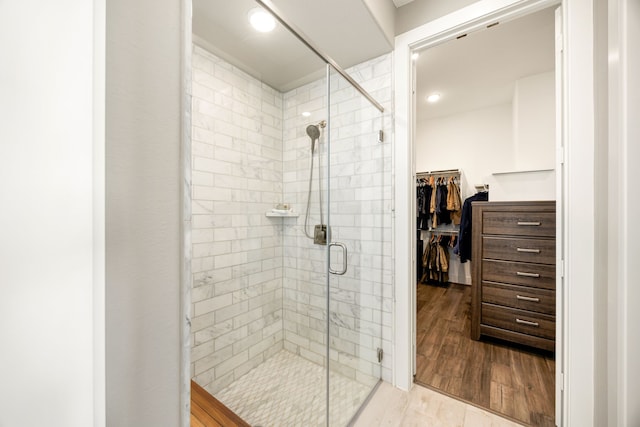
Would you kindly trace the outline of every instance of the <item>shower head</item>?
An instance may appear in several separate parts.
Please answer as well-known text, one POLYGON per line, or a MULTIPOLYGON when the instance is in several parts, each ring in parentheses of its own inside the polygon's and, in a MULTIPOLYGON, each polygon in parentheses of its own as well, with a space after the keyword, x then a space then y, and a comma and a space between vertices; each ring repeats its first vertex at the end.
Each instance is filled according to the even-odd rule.
POLYGON ((318 126, 316 125, 308 125, 306 129, 307 134, 311 139, 312 145, 311 149, 313 153, 315 149, 315 142, 320 136, 320 131, 318 126))
POLYGON ((309 137, 313 140, 314 140, 318 139, 320 135, 320 131, 317 125, 311 125, 307 126, 306 131, 309 137))

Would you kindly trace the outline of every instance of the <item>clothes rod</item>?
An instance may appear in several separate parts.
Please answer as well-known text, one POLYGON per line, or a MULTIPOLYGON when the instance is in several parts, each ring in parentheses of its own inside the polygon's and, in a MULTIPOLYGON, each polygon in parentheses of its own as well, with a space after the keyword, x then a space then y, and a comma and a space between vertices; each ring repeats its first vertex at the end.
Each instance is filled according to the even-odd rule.
POLYGON ((453 169, 449 170, 430 171, 424 172, 418 172, 416 173, 416 177, 420 177, 441 175, 458 175, 458 177, 461 173, 462 172, 458 169, 453 169))
POLYGON ((431 229, 425 230, 421 230, 423 231, 427 231, 431 233, 438 234, 459 234, 459 230, 438 230, 437 228, 435 229, 429 228, 431 229))

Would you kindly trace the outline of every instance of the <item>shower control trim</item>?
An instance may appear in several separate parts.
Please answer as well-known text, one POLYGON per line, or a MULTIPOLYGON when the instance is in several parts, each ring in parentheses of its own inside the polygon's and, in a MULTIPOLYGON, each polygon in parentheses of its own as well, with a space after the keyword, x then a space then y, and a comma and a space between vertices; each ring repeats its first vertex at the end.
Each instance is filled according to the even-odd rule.
POLYGON ((327 243, 327 226, 324 224, 319 224, 314 226, 314 244, 321 245, 326 245, 327 243))

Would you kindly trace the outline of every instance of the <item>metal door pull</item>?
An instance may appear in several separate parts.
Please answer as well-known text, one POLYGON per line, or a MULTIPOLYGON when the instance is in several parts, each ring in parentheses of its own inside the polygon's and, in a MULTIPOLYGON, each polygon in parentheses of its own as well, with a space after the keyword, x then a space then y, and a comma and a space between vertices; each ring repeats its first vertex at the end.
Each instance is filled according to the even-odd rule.
POLYGON ((517 224, 519 226, 540 226, 541 224, 541 222, 540 221, 534 222, 522 221, 518 221, 517 224))
POLYGON ((329 250, 331 250, 331 247, 336 246, 342 248, 343 252, 343 265, 342 270, 333 270, 330 265, 329 267, 329 271, 331 274, 340 275, 344 275, 347 271, 347 248, 345 244, 340 242, 333 242, 329 244, 329 250))
POLYGON ((518 247, 517 250, 517 252, 528 253, 539 253, 542 251, 539 249, 521 248, 518 247))
POLYGON ((539 323, 521 319, 517 318, 515 319, 517 323, 522 324, 524 325, 538 327, 539 325, 539 323))
POLYGON ((531 297, 519 295, 516 295, 516 299, 526 301, 535 302, 539 302, 540 300, 539 298, 535 297, 531 297))
POLYGON ((535 278, 539 278, 540 276, 541 275, 537 273, 533 273, 523 272, 517 271, 516 274, 518 276, 530 277, 535 278))

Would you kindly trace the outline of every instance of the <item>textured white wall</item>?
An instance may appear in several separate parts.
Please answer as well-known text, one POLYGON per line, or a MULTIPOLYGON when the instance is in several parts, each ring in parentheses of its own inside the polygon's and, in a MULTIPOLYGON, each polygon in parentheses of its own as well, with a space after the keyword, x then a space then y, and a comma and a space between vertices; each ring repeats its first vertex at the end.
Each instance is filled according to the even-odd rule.
MULTIPOLYGON (((0 172, 2 208, 0 212, 0 334, 0 426, 37 425, 80 427, 99 424, 100 404, 94 407, 94 386, 100 396, 100 366, 94 364, 93 345, 104 337, 94 330, 93 305, 103 287, 99 273, 94 283, 94 249, 104 242, 100 234, 94 235, 94 199, 103 197, 103 189, 95 186, 92 168, 94 151, 98 157, 105 140, 98 138, 93 146, 93 131, 101 126, 100 120, 94 123, 94 113, 102 109, 93 98, 93 60, 100 64, 105 50, 94 44, 94 11, 97 20, 105 18, 99 2, 68 0, 53 3, 28 0, 0 3, 0 50, 3 58, 0 70, 0 142, 0 172)), ((95 83, 100 85, 98 72, 95 83)))
POLYGON ((138 1, 114 0, 107 3, 106 54, 106 231, 107 235, 106 274, 106 374, 107 424, 115 426, 149 425, 162 426, 180 426, 181 354, 180 310, 181 240, 181 120, 184 109, 181 82, 181 61, 182 19, 181 2, 167 0, 157 1, 138 1))

